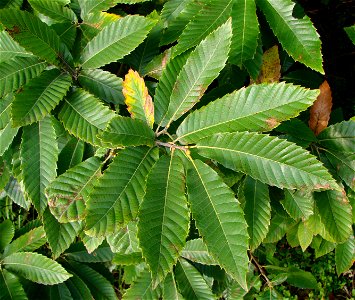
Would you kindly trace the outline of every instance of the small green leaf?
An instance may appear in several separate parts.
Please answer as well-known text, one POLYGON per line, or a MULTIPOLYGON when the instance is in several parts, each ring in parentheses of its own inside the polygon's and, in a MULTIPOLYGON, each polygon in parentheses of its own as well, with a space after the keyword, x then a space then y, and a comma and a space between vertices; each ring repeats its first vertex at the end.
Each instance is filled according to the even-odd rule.
POLYGON ((299 191, 285 190, 285 199, 283 199, 281 203, 285 209, 294 220, 302 219, 303 220, 307 220, 313 213, 314 201, 313 196, 311 192, 307 192, 300 190, 299 191))
POLYGON ((208 252, 207 247, 201 238, 197 239, 195 239, 187 241, 185 246, 182 251, 181 254, 182 257, 189 260, 190 261, 206 265, 216 265, 217 263, 208 252))
POLYGON ((15 229, 11 221, 12 220, 5 220, 4 222, 0 223, 0 251, 1 251, 10 243, 14 236, 15 230, 15 229))
POLYGON ((355 244, 354 237, 352 234, 349 239, 344 243, 336 245, 335 252, 335 256, 336 268, 338 276, 350 269, 352 267, 354 260, 355 248, 355 244))

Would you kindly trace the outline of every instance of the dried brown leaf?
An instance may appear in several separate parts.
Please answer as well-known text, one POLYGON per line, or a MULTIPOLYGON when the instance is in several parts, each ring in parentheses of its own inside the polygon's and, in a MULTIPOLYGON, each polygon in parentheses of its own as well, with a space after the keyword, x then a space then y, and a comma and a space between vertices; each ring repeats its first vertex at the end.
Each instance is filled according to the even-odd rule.
POLYGON ((313 132, 317 135, 324 129, 327 127, 330 117, 331 110, 332 106, 332 95, 330 87, 326 80, 319 86, 320 93, 310 110, 309 126, 313 132))

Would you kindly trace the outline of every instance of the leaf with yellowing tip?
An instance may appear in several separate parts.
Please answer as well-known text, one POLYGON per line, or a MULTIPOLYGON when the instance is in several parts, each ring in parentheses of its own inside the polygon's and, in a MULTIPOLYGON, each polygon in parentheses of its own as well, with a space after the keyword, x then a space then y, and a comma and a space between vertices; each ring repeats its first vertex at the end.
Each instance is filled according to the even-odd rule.
POLYGON ((332 95, 330 87, 326 80, 319 86, 320 93, 317 99, 311 108, 310 113, 309 126, 317 136, 321 131, 327 127, 330 117, 331 110, 332 106, 332 95))
POLYGON ((138 72, 134 71, 131 68, 128 73, 125 77, 123 84, 123 93, 125 98, 125 102, 131 115, 132 119, 139 119, 147 123, 152 128, 154 121, 154 107, 151 96, 149 95, 148 90, 143 79, 139 76, 138 72))

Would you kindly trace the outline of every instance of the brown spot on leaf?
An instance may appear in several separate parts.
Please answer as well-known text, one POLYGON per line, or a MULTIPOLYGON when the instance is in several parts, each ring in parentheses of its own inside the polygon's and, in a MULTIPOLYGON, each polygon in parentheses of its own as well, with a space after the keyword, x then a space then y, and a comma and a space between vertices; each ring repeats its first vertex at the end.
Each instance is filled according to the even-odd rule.
POLYGON ((281 123, 278 120, 272 117, 270 119, 269 117, 266 121, 268 128, 268 129, 272 129, 278 126, 281 123))
POLYGON ((319 190, 317 189, 322 189, 326 190, 331 189, 331 188, 330 184, 326 184, 324 185, 320 184, 316 184, 314 187, 314 189, 319 190))
POLYGON ((310 118, 308 123, 311 130, 317 135, 323 130, 327 127, 330 117, 331 110, 332 106, 332 95, 330 87, 326 80, 319 86, 320 93, 310 110, 310 118))
POLYGON ((13 26, 12 29, 9 29, 7 30, 10 36, 16 35, 16 34, 20 33, 20 28, 17 26, 13 26))

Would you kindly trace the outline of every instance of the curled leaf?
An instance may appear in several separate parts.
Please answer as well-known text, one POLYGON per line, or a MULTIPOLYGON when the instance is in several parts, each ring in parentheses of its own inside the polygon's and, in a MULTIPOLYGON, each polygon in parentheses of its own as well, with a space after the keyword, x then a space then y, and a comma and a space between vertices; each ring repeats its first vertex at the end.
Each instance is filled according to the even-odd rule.
POLYGON ((326 80, 319 86, 320 93, 310 110, 309 126, 313 132, 317 135, 324 129, 327 127, 330 117, 331 110, 332 106, 332 95, 330 87, 326 80))
POLYGON ((130 69, 128 73, 125 77, 123 84, 123 93, 125 98, 125 102, 127 106, 132 118, 139 119, 146 122, 152 128, 154 121, 154 108, 151 96, 149 95, 148 90, 143 79, 139 76, 138 72, 134 71, 130 69))

